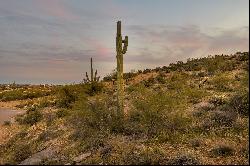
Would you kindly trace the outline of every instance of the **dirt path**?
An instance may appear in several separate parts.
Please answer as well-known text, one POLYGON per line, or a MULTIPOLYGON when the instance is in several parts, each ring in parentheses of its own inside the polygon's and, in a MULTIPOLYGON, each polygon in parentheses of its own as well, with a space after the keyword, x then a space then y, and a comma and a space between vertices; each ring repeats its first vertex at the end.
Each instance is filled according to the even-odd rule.
POLYGON ((26 111, 20 110, 16 110, 4 108, 0 108, 0 125, 4 124, 5 121, 11 121, 12 118, 17 115, 20 114, 24 113, 26 111))
POLYGON ((17 128, 16 124, 11 124, 11 126, 4 126, 4 121, 13 121, 13 117, 19 114, 25 113, 25 110, 21 110, 17 108, 16 109, 16 105, 20 104, 21 101, 11 101, 7 102, 0 102, 0 145, 4 142, 8 140, 12 134, 16 129, 17 128))

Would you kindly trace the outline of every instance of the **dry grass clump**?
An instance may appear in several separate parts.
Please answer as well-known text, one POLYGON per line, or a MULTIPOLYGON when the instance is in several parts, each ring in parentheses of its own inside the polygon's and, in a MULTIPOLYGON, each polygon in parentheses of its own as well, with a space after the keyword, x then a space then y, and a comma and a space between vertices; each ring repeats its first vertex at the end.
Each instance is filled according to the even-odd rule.
POLYGON ((178 154, 177 156, 171 157, 167 163, 169 165, 199 165, 200 163, 199 159, 198 159, 190 154, 178 154))
POLYGON ((234 149, 232 146, 225 144, 219 144, 217 145, 210 151, 212 155, 216 157, 217 156, 228 156, 233 155, 235 150, 234 149))

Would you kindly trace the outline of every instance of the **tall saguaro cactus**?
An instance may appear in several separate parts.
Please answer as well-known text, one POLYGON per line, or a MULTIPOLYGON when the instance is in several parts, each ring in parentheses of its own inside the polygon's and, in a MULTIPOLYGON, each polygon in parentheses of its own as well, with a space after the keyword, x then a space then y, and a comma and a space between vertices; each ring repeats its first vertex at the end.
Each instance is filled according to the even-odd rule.
POLYGON ((123 72, 123 54, 125 54, 127 50, 128 42, 128 35, 127 37, 126 35, 124 40, 122 39, 121 30, 121 21, 118 21, 117 24, 116 45, 116 49, 117 55, 116 54, 117 62, 117 95, 118 109, 119 113, 122 113, 123 115, 124 107, 124 89, 123 72))
POLYGON ((97 77, 97 69, 95 72, 95 76, 93 72, 93 67, 92 62, 93 62, 91 57, 91 78, 90 80, 87 71, 86 74, 86 79, 84 79, 85 84, 86 83, 89 83, 98 82, 100 77, 97 77))

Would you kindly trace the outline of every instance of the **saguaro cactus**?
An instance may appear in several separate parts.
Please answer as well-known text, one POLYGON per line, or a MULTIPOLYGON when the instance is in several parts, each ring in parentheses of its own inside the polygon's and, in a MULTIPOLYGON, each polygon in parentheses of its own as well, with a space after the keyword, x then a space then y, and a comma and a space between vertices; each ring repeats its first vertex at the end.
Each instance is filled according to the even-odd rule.
POLYGON ((97 69, 95 72, 95 76, 93 72, 93 67, 92 62, 93 62, 91 57, 91 78, 90 80, 87 71, 86 74, 86 79, 83 79, 85 83, 89 83, 98 82, 100 77, 97 77, 97 69))
POLYGON ((121 21, 118 21, 117 24, 116 45, 116 49, 117 55, 116 54, 117 62, 117 95, 118 109, 119 113, 122 113, 123 115, 124 107, 124 89, 123 72, 123 54, 125 54, 127 50, 128 42, 128 35, 127 37, 126 35, 124 40, 122 40, 121 29, 121 21))

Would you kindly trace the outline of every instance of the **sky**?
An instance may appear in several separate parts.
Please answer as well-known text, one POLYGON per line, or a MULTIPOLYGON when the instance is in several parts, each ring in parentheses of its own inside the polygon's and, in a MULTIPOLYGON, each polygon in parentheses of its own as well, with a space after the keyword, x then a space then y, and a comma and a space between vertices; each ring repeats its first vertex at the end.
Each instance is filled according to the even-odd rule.
POLYGON ((127 35, 129 40, 127 53, 124 56, 124 71, 139 70, 164 66, 177 61, 184 61, 189 58, 194 58, 203 57, 216 54, 233 54, 238 51, 249 51, 249 0, 0 0, 0 83, 11 83, 15 81, 17 83, 40 84, 61 84, 78 83, 82 81, 85 76, 85 72, 90 72, 90 58, 93 57, 93 67, 98 70, 98 75, 102 78, 112 72, 116 67, 116 50, 115 46, 116 28, 116 23, 119 19, 122 23, 122 33, 123 37, 127 35))

